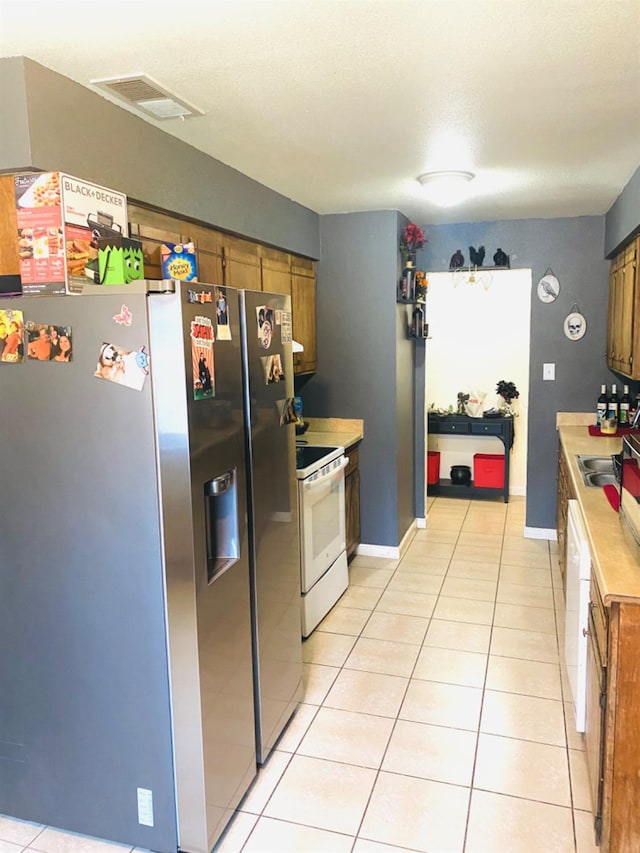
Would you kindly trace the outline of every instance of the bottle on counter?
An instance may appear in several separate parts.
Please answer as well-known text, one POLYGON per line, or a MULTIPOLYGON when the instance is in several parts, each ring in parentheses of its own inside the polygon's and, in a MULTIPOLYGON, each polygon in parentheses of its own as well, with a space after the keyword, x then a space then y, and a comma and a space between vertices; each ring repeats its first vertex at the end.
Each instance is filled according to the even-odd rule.
POLYGON ((623 394, 620 399, 619 408, 619 414, 618 421, 620 426, 629 426, 631 421, 630 418, 630 412, 632 404, 632 399, 629 392, 629 387, 626 383, 623 387, 623 394))
POLYGON ((601 393, 597 400, 596 411, 596 426, 600 428, 603 418, 606 416, 608 408, 609 400, 606 389, 606 384, 601 384, 601 393))
POLYGON ((611 396, 610 394, 607 410, 607 419, 611 420, 615 420, 616 424, 618 423, 619 415, 619 399, 617 393, 617 386, 614 382, 611 387, 612 387, 611 396))

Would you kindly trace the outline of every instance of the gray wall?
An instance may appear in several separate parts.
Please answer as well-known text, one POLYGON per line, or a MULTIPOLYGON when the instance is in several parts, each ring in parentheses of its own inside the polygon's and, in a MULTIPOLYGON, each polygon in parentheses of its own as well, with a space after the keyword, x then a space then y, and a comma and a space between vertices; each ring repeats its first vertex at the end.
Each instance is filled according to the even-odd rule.
MULTIPOLYGON (((555 421, 557 411, 594 411, 601 383, 622 382, 621 378, 607 370, 605 358, 609 263, 604 259, 604 217, 580 217, 576 218, 519 220, 434 226, 424 226, 429 242, 418 255, 418 266, 431 271, 448 270, 450 256, 460 247, 468 263, 470 245, 487 247, 485 262, 488 266, 497 247, 501 247, 511 258, 511 268, 532 268, 530 385, 527 487, 527 527, 555 529, 557 465, 557 437, 555 421), (575 302, 589 323, 587 333, 579 342, 568 341, 563 332, 563 322, 575 302), (550 267, 561 283, 560 295, 554 303, 543 304, 535 294, 536 284, 550 267), (556 363, 556 381, 542 381, 542 364, 549 362, 556 363)), ((508 373, 509 352, 504 352, 505 375, 508 373)))
POLYGON ((609 258, 633 235, 640 231, 640 166, 629 181, 620 195, 606 215, 605 240, 605 255, 609 258))
POLYGON ((318 373, 298 385, 307 415, 364 419, 364 439, 360 449, 362 543, 396 547, 414 518, 414 344, 406 335, 405 307, 395 304, 396 284, 399 274, 398 234, 406 219, 395 211, 322 216, 320 221, 322 261, 319 267, 317 293, 318 373))
POLYGON ((0 59, 0 127, 0 171, 14 171, 21 168, 60 170, 123 192, 131 198, 309 257, 319 258, 319 218, 316 213, 292 201, 157 128, 74 82, 28 59, 0 59))

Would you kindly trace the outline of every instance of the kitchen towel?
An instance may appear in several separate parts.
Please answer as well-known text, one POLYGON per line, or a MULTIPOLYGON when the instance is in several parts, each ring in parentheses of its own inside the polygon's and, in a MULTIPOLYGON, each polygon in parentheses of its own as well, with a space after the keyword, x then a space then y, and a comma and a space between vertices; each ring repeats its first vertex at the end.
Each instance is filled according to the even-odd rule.
POLYGON ((620 497, 618 489, 615 485, 609 484, 602 487, 604 492, 610 504, 615 511, 618 512, 620 503, 620 497))

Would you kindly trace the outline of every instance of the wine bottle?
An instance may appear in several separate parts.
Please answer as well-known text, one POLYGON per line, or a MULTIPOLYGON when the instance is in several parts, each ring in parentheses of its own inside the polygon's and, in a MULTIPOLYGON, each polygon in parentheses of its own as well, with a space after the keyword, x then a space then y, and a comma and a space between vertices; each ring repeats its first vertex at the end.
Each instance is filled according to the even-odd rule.
POLYGON ((622 426, 628 426, 630 423, 630 411, 632 403, 632 399, 629 392, 629 387, 626 383, 623 387, 623 394, 620 399, 619 408, 619 424, 622 426))
POLYGON ((608 408, 609 400, 606 390, 606 384, 601 384, 601 393, 597 400, 596 411, 596 426, 600 427, 602 419, 606 416, 608 408))
POLYGON ((619 399, 617 393, 617 386, 614 382, 612 385, 612 390, 607 409, 607 418, 617 421, 618 423, 619 413, 619 399))
POLYGON ((415 338, 425 338, 425 322, 424 313, 421 304, 416 304, 413 311, 411 335, 415 338))

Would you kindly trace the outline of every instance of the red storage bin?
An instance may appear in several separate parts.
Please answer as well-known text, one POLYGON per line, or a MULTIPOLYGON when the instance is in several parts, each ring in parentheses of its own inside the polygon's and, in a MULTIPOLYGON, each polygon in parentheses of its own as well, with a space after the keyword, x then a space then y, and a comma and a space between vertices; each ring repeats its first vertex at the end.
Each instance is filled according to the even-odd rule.
POLYGON ((504 488, 504 455, 500 454, 486 454, 476 453, 473 458, 473 468, 474 472, 473 485, 477 487, 504 488))
POLYGON ((438 483, 440 478, 440 451, 428 451, 427 456, 427 485, 434 485, 438 483))

